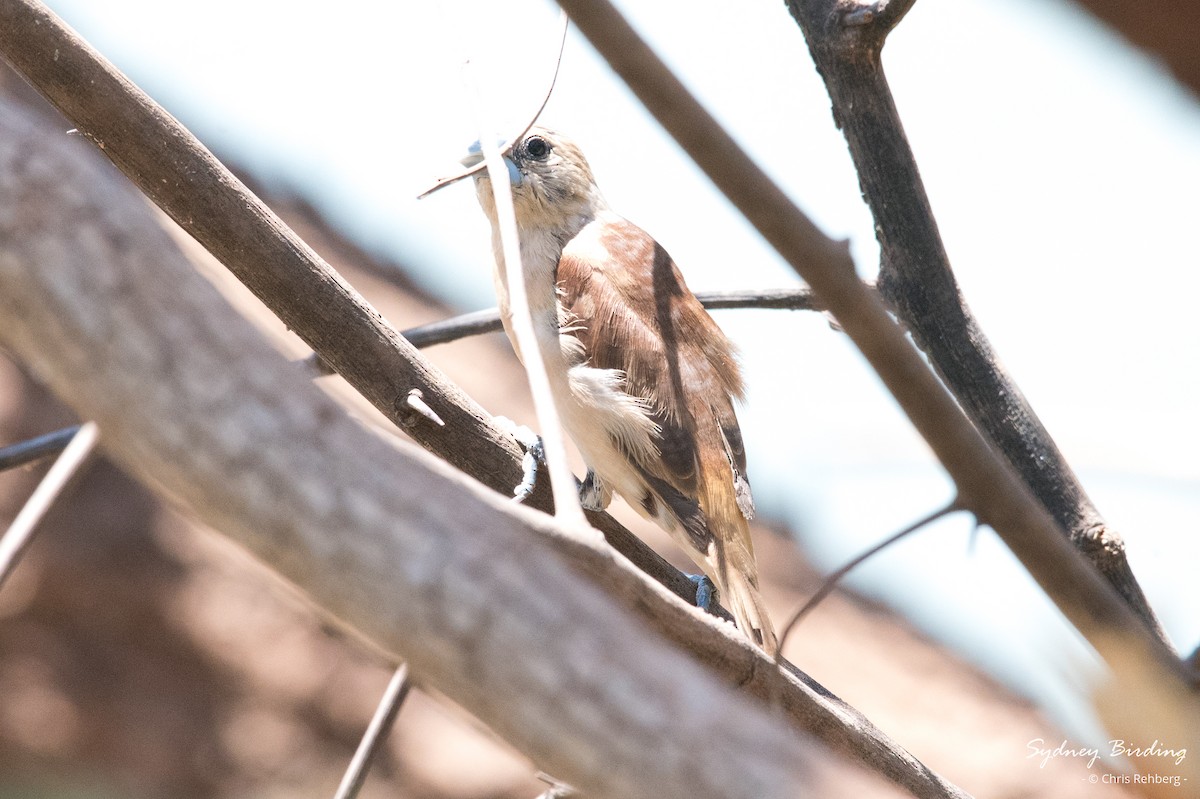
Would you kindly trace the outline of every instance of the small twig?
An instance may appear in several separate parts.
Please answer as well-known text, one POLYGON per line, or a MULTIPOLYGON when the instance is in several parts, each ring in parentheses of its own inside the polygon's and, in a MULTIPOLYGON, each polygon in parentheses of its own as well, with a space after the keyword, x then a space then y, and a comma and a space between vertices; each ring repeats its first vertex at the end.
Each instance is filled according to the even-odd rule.
POLYGON ((336 793, 334 799, 353 799, 357 797, 372 764, 379 750, 393 726, 401 707, 412 687, 407 664, 402 664, 394 673, 349 765, 336 793))
POLYGON ((540 340, 535 329, 528 295, 511 184, 501 148, 490 141, 486 124, 480 138, 481 151, 487 168, 495 207, 508 293, 513 331, 527 376, 537 418, 555 506, 555 516, 573 528, 590 529, 580 503, 576 481, 570 469, 564 435, 554 400, 540 340))
POLYGON ((787 639, 793 628, 830 594, 843 578, 854 568, 898 541, 945 516, 962 509, 957 500, 917 521, 853 558, 827 577, 820 587, 791 617, 783 628, 779 638, 779 647, 775 657, 777 665, 783 663, 783 652, 787 639))
POLYGON ((461 315, 401 331, 401 335, 408 339, 418 349, 457 340, 466 337, 501 331, 502 327, 498 309, 492 308, 461 315))
POLYGON ((816 310, 825 310, 809 288, 782 288, 780 289, 755 289, 697 292, 696 296, 708 310, 735 309, 816 310))
POLYGON ((425 402, 422 391, 415 388, 410 390, 406 398, 407 403, 411 409, 424 418, 440 426, 444 426, 446 422, 425 402))
MULTIPOLYGON (((781 288, 777 289, 755 289, 697 292, 696 296, 706 308, 711 310, 740 309, 823 310, 808 288, 781 288)), ((448 343, 466 337, 501 331, 502 327, 498 309, 492 308, 461 315, 405 330, 400 333, 419 349, 440 344, 448 343)))
POLYGON ((47 512, 85 462, 95 447, 98 437, 98 427, 94 422, 88 422, 79 427, 59 457, 39 484, 0 540, 0 587, 4 583, 26 550, 35 531, 47 512))
MULTIPOLYGON (((779 288, 697 292, 696 296, 708 310, 744 309, 787 310, 823 310, 808 288, 779 288)), ((498 309, 490 308, 456 316, 401 331, 402 335, 417 349, 451 342, 467 337, 502 331, 502 326, 498 309)), ((305 359, 321 374, 332 374, 320 359, 313 355, 305 359)))
MULTIPOLYGON (((544 110, 554 90, 561 66, 569 24, 569 18, 565 10, 560 13, 560 23, 561 31, 555 64, 549 84, 537 111, 518 135, 505 141, 499 150, 502 154, 508 152, 516 142, 521 140, 524 136, 533 126, 544 110)), ((418 195, 417 199, 422 199, 447 186, 471 176, 486 169, 486 162, 481 162, 458 172, 450 176, 438 179, 435 184, 418 195)))
POLYGON ((11 445, 0 449, 0 472, 35 462, 41 459, 61 452, 70 442, 80 430, 80 425, 76 425, 11 445))

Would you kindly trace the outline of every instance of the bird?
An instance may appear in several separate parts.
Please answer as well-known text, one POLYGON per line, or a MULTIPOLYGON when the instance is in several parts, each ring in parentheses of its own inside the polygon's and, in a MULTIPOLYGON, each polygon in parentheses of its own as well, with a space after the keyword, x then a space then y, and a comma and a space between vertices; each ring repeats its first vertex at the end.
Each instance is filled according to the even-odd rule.
MULTIPOLYGON (((589 469, 579 492, 584 506, 598 511, 608 506, 615 492, 642 516, 657 523, 705 571, 746 636, 773 657, 778 642, 760 591, 758 571, 748 524, 755 512, 746 470, 746 454, 733 403, 744 399, 744 386, 736 348, 688 288, 676 263, 652 236, 614 212, 601 194, 582 150, 569 138, 547 127, 531 127, 504 155, 510 179, 530 311, 561 423, 589 469)), ((503 326, 519 359, 522 355, 513 331, 505 264, 490 181, 485 170, 475 174, 476 195, 491 224, 495 267, 493 275, 503 326)), ((483 158, 477 141, 461 163, 473 167, 483 158)))

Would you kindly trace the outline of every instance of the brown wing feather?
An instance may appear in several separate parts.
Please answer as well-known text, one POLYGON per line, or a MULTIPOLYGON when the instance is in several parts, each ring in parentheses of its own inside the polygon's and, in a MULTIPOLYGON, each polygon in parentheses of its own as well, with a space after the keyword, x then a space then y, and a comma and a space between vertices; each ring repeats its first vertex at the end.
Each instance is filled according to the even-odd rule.
POLYGON ((681 273, 667 253, 652 237, 631 223, 608 223, 601 241, 610 256, 604 263, 572 253, 568 244, 559 263, 557 279, 564 309, 577 320, 575 334, 583 344, 591 367, 623 370, 626 376, 626 392, 650 400, 655 422, 661 426, 661 464, 640 464, 688 496, 698 496, 694 410, 689 407, 689 397, 719 398, 721 407, 716 410, 723 426, 731 430, 739 471, 745 472, 745 459, 731 397, 741 398, 743 387, 733 346, 684 283, 681 273))
POLYGON ((590 253, 574 252, 568 243, 558 264, 557 281, 566 324, 582 342, 589 366, 624 371, 628 393, 648 400, 654 421, 660 426, 659 457, 651 461, 626 453, 687 533, 745 631, 756 630, 764 648, 773 653, 776 639, 758 591, 757 572, 747 520, 754 512, 745 471, 745 454, 732 400, 742 397, 743 386, 733 345, 686 287, 680 272, 665 250, 645 232, 628 222, 607 222, 600 243, 608 256, 599 260, 590 253))

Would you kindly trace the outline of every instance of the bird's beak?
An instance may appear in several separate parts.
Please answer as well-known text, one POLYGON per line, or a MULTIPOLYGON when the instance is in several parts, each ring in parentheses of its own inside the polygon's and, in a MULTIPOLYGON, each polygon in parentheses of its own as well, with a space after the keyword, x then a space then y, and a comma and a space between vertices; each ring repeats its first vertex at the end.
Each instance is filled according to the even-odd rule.
MULTIPOLYGON (((464 167, 471 168, 481 163, 484 159, 480 142, 476 141, 468 147, 467 154, 459 161, 464 167)), ((503 158, 508 170, 510 182, 514 187, 521 185, 523 178, 522 174, 508 153, 503 158)), ((497 141, 497 146, 503 146, 504 140, 497 141)))
POLYGON ((468 147, 467 152, 459 161, 464 167, 469 168, 473 167, 480 163, 484 160, 480 141, 476 141, 468 147))
MULTIPOLYGON (((418 199, 423 198, 443 188, 467 177, 480 178, 486 174, 480 167, 484 159, 480 143, 477 141, 469 147, 466 155, 460 161, 464 168, 459 174, 439 179, 434 185, 418 195, 418 199)), ((503 157, 507 166, 510 182, 513 187, 520 186, 523 182, 523 175, 510 155, 506 153, 503 157)), ((496 146, 502 147, 507 143, 500 139, 496 146)))

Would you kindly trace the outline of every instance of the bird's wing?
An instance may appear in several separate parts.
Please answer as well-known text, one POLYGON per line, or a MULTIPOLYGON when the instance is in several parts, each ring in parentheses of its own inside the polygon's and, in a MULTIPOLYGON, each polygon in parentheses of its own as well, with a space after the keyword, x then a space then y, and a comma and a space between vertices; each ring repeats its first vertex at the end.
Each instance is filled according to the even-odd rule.
POLYGON ((745 476, 745 454, 732 400, 742 396, 743 388, 734 347, 690 291, 673 260, 649 234, 619 217, 592 222, 603 227, 567 242, 558 265, 557 278, 560 300, 565 312, 564 324, 582 343, 588 366, 624 372, 626 393, 647 401, 659 430, 659 459, 642 458, 636 465, 688 498, 696 500, 701 492, 698 445, 709 438, 696 427, 711 428, 728 458, 730 479, 739 487, 739 506, 748 518, 753 512, 745 476))
POLYGON ((758 587, 757 569, 747 520, 754 515, 745 469, 745 454, 732 400, 742 397, 743 387, 733 345, 690 292, 672 259, 652 237, 625 220, 608 219, 591 223, 602 226, 568 242, 559 261, 556 279, 563 309, 563 327, 580 340, 588 366, 624 372, 626 393, 644 401, 660 431, 657 456, 625 450, 626 459, 638 469, 654 496, 625 498, 633 503, 641 499, 645 512, 658 519, 657 502, 665 504, 732 610, 741 628, 773 655, 778 643, 758 587))

